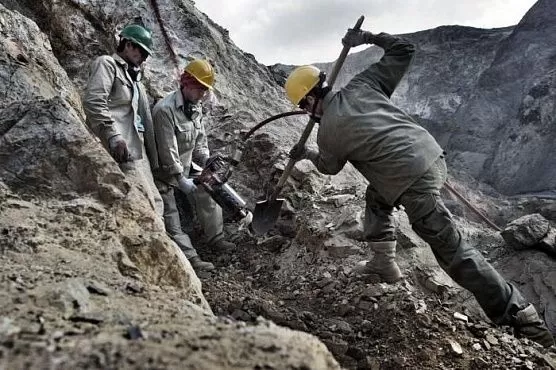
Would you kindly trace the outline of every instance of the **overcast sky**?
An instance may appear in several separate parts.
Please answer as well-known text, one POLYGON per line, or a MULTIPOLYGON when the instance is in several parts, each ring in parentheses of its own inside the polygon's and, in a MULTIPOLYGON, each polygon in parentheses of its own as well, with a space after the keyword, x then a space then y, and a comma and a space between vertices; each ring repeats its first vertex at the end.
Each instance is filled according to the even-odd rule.
POLYGON ((341 51, 341 39, 347 28, 352 26, 360 15, 365 15, 365 20, 362 28, 377 33, 382 31, 394 34, 415 32, 443 25, 463 25, 484 28, 502 27, 516 24, 537 0, 194 0, 197 8, 204 12, 214 21, 229 31, 233 42, 244 51, 253 54, 259 62, 269 65, 274 63, 301 64, 316 62, 326 62, 335 60, 341 51))

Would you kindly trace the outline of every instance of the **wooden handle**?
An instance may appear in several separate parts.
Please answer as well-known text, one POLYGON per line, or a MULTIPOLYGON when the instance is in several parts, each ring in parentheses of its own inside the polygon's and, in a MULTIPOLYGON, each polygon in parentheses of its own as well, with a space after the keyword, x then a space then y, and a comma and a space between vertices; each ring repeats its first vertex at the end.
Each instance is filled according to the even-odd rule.
MULTIPOLYGON (((350 46, 344 46, 340 54, 328 79, 328 84, 331 88, 335 82, 338 75, 350 49, 350 46)), ((270 199, 275 200, 281 191, 291 172, 296 162, 294 159, 290 158, 282 175, 279 180, 277 185, 270 199)), ((304 130, 297 144, 299 147, 304 146, 311 133, 315 123, 315 121, 311 118, 304 130)), ((364 20, 364 16, 361 16, 357 21, 353 29, 355 30, 359 30, 364 20)))
POLYGON ((446 188, 460 200, 486 223, 492 228, 497 231, 501 233, 502 229, 492 221, 490 219, 474 206, 461 194, 447 181, 444 184, 446 188))

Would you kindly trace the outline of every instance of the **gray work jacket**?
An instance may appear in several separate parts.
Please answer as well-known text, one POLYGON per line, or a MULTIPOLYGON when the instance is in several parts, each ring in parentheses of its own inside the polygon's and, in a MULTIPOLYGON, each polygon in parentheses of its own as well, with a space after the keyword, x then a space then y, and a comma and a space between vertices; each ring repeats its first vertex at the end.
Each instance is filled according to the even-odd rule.
POLYGON ((179 88, 157 103, 153 109, 153 119, 159 158, 159 168, 155 173, 155 178, 171 185, 176 185, 176 180, 180 175, 188 176, 192 160, 203 166, 209 156, 209 149, 202 114, 201 106, 184 101, 182 92, 179 88))
POLYGON ((87 123, 107 148, 109 139, 114 136, 120 134, 126 142, 132 160, 142 159, 143 144, 153 169, 158 166, 153 126, 147 95, 140 83, 133 81, 127 72, 128 65, 117 53, 110 56, 106 55, 96 58, 92 63, 91 68, 83 99, 83 105, 87 118, 87 123), (136 128, 135 121, 137 115, 139 115, 145 131, 140 134, 136 128), (136 83, 136 90, 139 95, 137 107, 132 104, 134 89, 136 83))
POLYGON ((323 104, 324 111, 319 127, 317 141, 319 148, 319 156, 315 161, 319 171, 328 174, 337 174, 348 160, 369 182, 372 187, 393 206, 399 197, 415 181, 426 172, 443 151, 432 135, 390 101, 390 97, 407 70, 414 54, 414 45, 400 38, 382 33, 374 36, 373 43, 386 51, 381 59, 356 76, 344 87, 336 93, 329 93, 324 97, 323 104))

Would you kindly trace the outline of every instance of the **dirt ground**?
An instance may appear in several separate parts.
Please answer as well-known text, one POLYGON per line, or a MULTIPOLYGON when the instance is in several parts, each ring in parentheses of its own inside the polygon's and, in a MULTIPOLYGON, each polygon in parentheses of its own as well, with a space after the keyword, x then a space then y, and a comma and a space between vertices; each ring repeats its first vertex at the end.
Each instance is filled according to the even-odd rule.
POLYGON ((466 308, 460 289, 428 289, 416 273, 417 269, 404 269, 404 281, 391 285, 364 281, 349 272, 356 261, 365 257, 365 244, 357 241, 350 250, 341 252, 325 247, 322 233, 314 232, 299 226, 307 215, 300 212, 295 221, 286 215, 269 235, 259 237, 246 230, 238 232, 232 223, 227 226, 229 239, 237 244, 237 251, 230 253, 209 250, 203 243, 198 229, 190 229, 202 257, 214 263, 218 268, 213 272, 200 275, 205 296, 215 314, 251 323, 261 316, 269 319, 280 325, 310 333, 321 339, 345 369, 409 369, 416 368, 439 369, 553 369, 555 365, 556 351, 548 351, 527 340, 519 340, 512 336, 509 328, 497 328, 466 308), (293 232, 295 222, 299 231, 293 232))

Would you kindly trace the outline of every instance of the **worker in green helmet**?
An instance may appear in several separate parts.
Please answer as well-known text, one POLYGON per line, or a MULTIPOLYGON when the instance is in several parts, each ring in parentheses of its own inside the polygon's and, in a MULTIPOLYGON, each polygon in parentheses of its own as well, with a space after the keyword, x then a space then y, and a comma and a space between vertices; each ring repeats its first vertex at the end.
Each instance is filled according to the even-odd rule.
POLYGON ((447 171, 443 151, 432 135, 393 103, 390 98, 396 87, 407 71, 415 51, 413 44, 401 38, 384 33, 376 34, 366 31, 350 29, 342 40, 345 46, 354 47, 365 44, 373 44, 385 50, 382 58, 351 79, 340 91, 334 92, 326 85, 324 73, 314 66, 301 66, 292 71, 285 84, 286 95, 293 104, 303 109, 320 123, 317 138, 318 150, 295 146, 289 155, 295 160, 308 159, 324 174, 336 175, 348 161, 369 181, 366 197, 365 232, 370 249, 374 252, 373 259, 355 268, 356 273, 372 275, 386 283, 392 283, 402 279, 402 274, 395 260, 396 248, 396 227, 393 215, 394 207, 403 206, 416 233, 429 244, 439 264, 458 284, 472 292, 485 312, 495 323, 512 325, 517 333, 548 347, 554 344, 553 338, 534 308, 521 294, 516 286, 506 281, 486 260, 482 254, 463 238, 439 194, 446 179, 447 171))
POLYGON ((139 82, 141 66, 152 53, 153 44, 151 31, 141 24, 132 24, 125 27, 119 35, 120 41, 114 54, 100 56, 92 62, 89 78, 84 92, 83 105, 87 118, 86 122, 100 139, 116 162, 118 162, 122 171, 144 190, 151 204, 161 219, 163 211, 162 199, 154 183, 151 168, 158 168, 158 158, 149 103, 144 89, 139 82))

